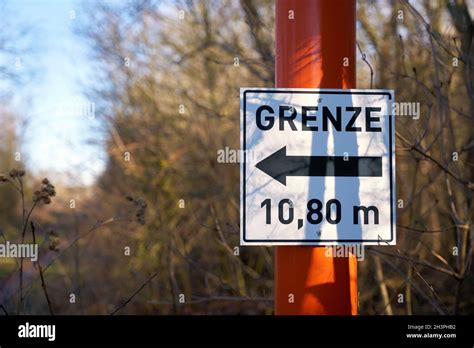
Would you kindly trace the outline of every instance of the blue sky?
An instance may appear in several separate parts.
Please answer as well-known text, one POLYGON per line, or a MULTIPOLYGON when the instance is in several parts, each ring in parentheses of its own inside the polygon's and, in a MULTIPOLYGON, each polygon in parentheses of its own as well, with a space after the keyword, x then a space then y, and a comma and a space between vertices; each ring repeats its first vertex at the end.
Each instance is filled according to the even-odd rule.
POLYGON ((88 48, 83 41, 73 33, 79 19, 87 14, 83 5, 77 0, 0 0, 4 3, 2 17, 6 19, 10 28, 29 28, 28 39, 31 51, 21 57, 22 69, 35 72, 35 76, 22 86, 15 86, 12 104, 16 113, 26 119, 28 123, 22 138, 22 152, 28 168, 38 174, 47 174, 50 178, 71 184, 91 184, 104 168, 106 155, 101 145, 105 139, 99 123, 91 114, 94 101, 86 99, 82 93, 91 76, 91 65, 87 57, 88 48))

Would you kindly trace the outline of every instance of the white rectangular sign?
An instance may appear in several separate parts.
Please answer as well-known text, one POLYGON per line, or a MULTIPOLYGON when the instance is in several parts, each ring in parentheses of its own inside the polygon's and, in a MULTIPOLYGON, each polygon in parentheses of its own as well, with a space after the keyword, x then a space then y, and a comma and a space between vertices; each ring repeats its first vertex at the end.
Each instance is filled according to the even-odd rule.
POLYGON ((328 245, 341 244, 392 245, 396 243, 395 141, 394 133, 395 122, 392 110, 394 95, 392 90, 280 89, 242 88, 241 93, 241 171, 240 175, 241 205, 241 245, 328 245))

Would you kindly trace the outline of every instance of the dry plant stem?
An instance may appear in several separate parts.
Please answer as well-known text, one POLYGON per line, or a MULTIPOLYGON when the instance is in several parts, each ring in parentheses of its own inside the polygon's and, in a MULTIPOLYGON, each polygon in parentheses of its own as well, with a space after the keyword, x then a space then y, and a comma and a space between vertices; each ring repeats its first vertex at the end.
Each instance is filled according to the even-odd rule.
POLYGON ((412 288, 411 284, 413 277, 413 268, 411 264, 408 265, 407 277, 406 288, 405 292, 406 310, 406 314, 409 315, 413 315, 413 311, 412 292, 412 288))
POLYGON ((210 211, 214 221, 215 229, 218 233, 220 239, 219 243, 230 253, 231 257, 230 261, 231 263, 231 267, 234 266, 235 268, 234 277, 235 275, 235 281, 240 292, 240 295, 245 296, 247 295, 245 280, 242 273, 243 273, 242 263, 235 260, 239 260, 241 258, 235 258, 233 251, 228 244, 222 231, 222 229, 214 208, 212 204, 210 206, 210 211))
MULTIPOLYGON (((273 298, 268 298, 258 297, 254 298, 244 297, 221 296, 203 297, 199 297, 195 296, 192 300, 186 302, 187 305, 202 304, 210 303, 215 301, 236 302, 241 302, 262 303, 273 304, 274 300, 273 298)), ((151 300, 146 303, 162 306, 165 305, 171 306, 172 302, 151 300)))
MULTIPOLYGON (((422 280, 424 284, 428 287, 435 299, 437 299, 441 305, 446 309, 446 313, 450 313, 449 312, 444 305, 442 305, 442 301, 438 294, 436 292, 433 287, 421 274, 415 267, 415 263, 412 258, 406 257, 406 258, 412 265, 414 269, 415 274, 422 280)), ((396 250, 399 255, 403 255, 402 251, 396 246, 392 245, 389 245, 391 248, 396 250)), ((378 250, 372 249, 368 249, 371 251, 376 251, 378 250)), ((383 255, 383 251, 379 254, 383 255)), ((435 267, 437 266, 432 266, 435 267)))
MULTIPOLYGON (((73 251, 74 253, 74 274, 73 278, 74 286, 74 292, 78 298, 81 298, 81 288, 80 283, 81 285, 80 276, 80 250, 79 245, 80 244, 76 243, 73 251)), ((74 226, 74 238, 78 238, 80 234, 79 233, 79 223, 77 215, 74 208, 73 210, 74 226)), ((83 313, 83 301, 79 301, 79 309, 80 313, 83 313)))
MULTIPOLYGON (((19 314, 22 310, 23 302, 23 257, 21 257, 20 260, 19 280, 20 296, 18 310, 19 314)), ((36 201, 32 206, 25 219, 24 219, 22 232, 21 241, 22 245, 24 243, 24 239, 28 223, 29 220, 31 215, 37 204, 36 201)))
POLYGON ((460 279, 460 275, 456 272, 442 267, 437 266, 425 261, 412 258, 405 255, 392 253, 390 252, 386 252, 375 249, 369 249, 373 252, 383 255, 396 257, 404 260, 411 263, 412 265, 417 264, 421 266, 424 266, 432 269, 452 276, 456 278, 456 279, 460 279))
POLYGON ((460 302, 461 290, 464 279, 459 279, 456 288, 455 302, 454 305, 453 314, 458 314, 460 302))
MULTIPOLYGON (((404 259, 411 263, 414 272, 421 280, 427 287, 431 292, 434 298, 433 300, 436 300, 440 302, 434 302, 440 309, 442 308, 438 306, 442 306, 446 314, 450 311, 442 304, 442 300, 436 292, 432 285, 422 276, 420 272, 416 269, 415 264, 420 262, 417 262, 412 258, 404 256, 404 259)), ((393 254, 391 255, 395 256, 399 256, 403 255, 403 254, 399 248, 395 246, 390 246, 390 247, 396 250, 398 254, 397 255, 393 254)), ((383 254, 388 255, 386 253, 378 251, 378 250, 372 248, 367 250, 371 251, 378 252, 380 256, 385 255, 383 254)), ((397 270, 398 273, 403 274, 401 271, 397 270)), ((430 264, 426 262, 426 264, 428 264, 429 265, 430 264)), ((437 266, 433 266, 431 267, 435 267, 437 266)))
POLYGON ((370 89, 374 88, 373 87, 373 82, 374 72, 372 67, 366 57, 366 53, 363 52, 358 41, 357 42, 357 46, 360 52, 362 61, 363 61, 366 63, 370 70, 370 89))
POLYGON ((457 270, 460 275, 457 285, 456 290, 456 294, 454 306, 454 314, 457 314, 459 308, 461 289, 463 282, 466 268, 465 267, 466 262, 468 245, 469 233, 469 228, 463 228, 459 226, 469 227, 465 225, 462 225, 457 211, 449 178, 446 174, 445 178, 448 195, 450 202, 450 206, 452 213, 452 217, 455 221, 457 225, 457 244, 458 248, 457 259, 457 270))
MULTIPOLYGON (((412 289, 411 280, 413 276, 414 269, 411 263, 408 264, 407 276, 408 280, 406 283, 405 295, 406 305, 406 311, 407 315, 413 315, 412 293, 412 289)), ((413 202, 414 198, 413 197, 416 191, 416 187, 418 176, 418 170, 420 166, 420 159, 416 159, 415 173, 413 177, 413 182, 411 190, 411 196, 412 194, 411 201, 413 202)), ((409 215, 408 221, 413 221, 413 217, 415 214, 415 207, 412 203, 410 206, 409 215)))
POLYGON ((415 144, 413 144, 405 138, 398 132, 396 130, 396 136, 406 143, 410 148, 419 153, 434 163, 441 169, 455 179, 462 184, 467 188, 472 191, 474 191, 474 183, 472 183, 460 177, 454 173, 449 169, 442 164, 437 160, 420 148, 415 144))
MULTIPOLYGON (((39 272, 41 281, 41 285, 47 302, 49 311, 51 315, 55 315, 52 308, 52 304, 49 296, 47 290, 45 282, 42 268, 40 262, 39 256, 38 254, 38 259, 36 262, 39 272)), ((31 225, 31 227, 33 239, 33 243, 36 244, 35 230, 35 226, 32 220, 31 225)))
POLYGON ((176 301, 177 299, 177 292, 176 294, 177 285, 174 273, 174 270, 172 262, 172 258, 173 254, 172 249, 173 248, 172 241, 172 233, 170 229, 169 233, 168 238, 168 273, 170 290, 173 301, 173 313, 178 315, 177 310, 178 312, 177 305, 176 301))
MULTIPOLYGON (((413 289, 416 291, 429 302, 438 313, 439 314, 443 315, 447 314, 440 306, 437 302, 424 292, 417 284, 413 282, 413 279, 409 280, 407 278, 403 278, 407 281, 411 281, 412 283, 413 289)), ((390 259, 382 255, 381 256, 390 267, 401 276, 404 277, 404 274, 399 270, 398 266, 393 263, 390 259)), ((373 248, 369 249, 368 250, 372 252, 376 252, 380 254, 384 254, 373 248)))
POLYGON ((25 203, 24 191, 22 179, 21 177, 18 178, 20 185, 20 190, 22 205, 22 220, 23 226, 25 223, 25 216, 26 212, 25 203))
POLYGON ((385 314, 389 315, 393 315, 393 312, 390 301, 390 298, 384 276, 383 267, 379 257, 375 257, 374 259, 376 271, 375 275, 378 282, 381 295, 382 295, 383 301, 386 305, 385 310, 385 314))
POLYGON ((257 298, 241 297, 219 296, 211 296, 213 297, 205 298, 197 298, 191 301, 187 302, 189 304, 194 304, 207 303, 215 301, 222 301, 239 302, 243 302, 272 303, 275 301, 274 300, 270 298, 271 299, 265 298, 257 298))
POLYGON ((209 271, 201 266, 198 262, 194 261, 189 257, 183 254, 179 249, 175 248, 174 247, 174 252, 184 261, 190 266, 194 268, 194 269, 202 274, 211 278, 217 282, 222 286, 231 290, 232 290, 233 293, 237 294, 239 293, 238 289, 235 289, 232 284, 231 284, 225 280, 221 277, 209 271))
MULTIPOLYGON (((398 224, 396 226, 410 231, 421 233, 440 233, 448 231, 455 227, 457 226, 454 224, 440 229, 434 230, 423 229, 419 229, 411 227, 398 224)), ((465 225, 462 225, 458 227, 462 227, 465 225)))
POLYGON ((408 269, 407 274, 408 280, 406 288, 406 299, 405 297, 407 315, 413 315, 412 290, 411 280, 416 273, 417 272, 414 264, 418 262, 426 262, 420 259, 420 250, 422 246, 421 239, 417 239, 412 258, 413 262, 408 262, 408 269))
POLYGON ((390 298, 389 297, 389 302, 385 303, 383 307, 380 311, 377 311, 375 307, 374 308, 375 313, 376 311, 376 315, 381 315, 385 310, 388 305, 391 305, 393 300, 397 297, 400 292, 406 285, 406 283, 410 280, 407 278, 397 287, 390 298))
POLYGON ((5 314, 6 315, 8 316, 9 315, 7 311, 4 306, 0 304, 0 308, 5 314))
POLYGON ((155 273, 140 286, 124 303, 117 307, 114 311, 110 313, 110 315, 114 315, 132 301, 135 296, 148 284, 157 276, 157 273, 155 273))
POLYGON ((53 263, 54 262, 68 250, 73 246, 81 239, 87 236, 96 230, 108 224, 116 221, 117 220, 113 217, 111 218, 106 220, 97 224, 97 225, 93 227, 83 234, 74 239, 71 243, 60 252, 57 257, 52 260, 45 266, 44 271, 46 271, 53 263))
MULTIPOLYGON (((248 266, 243 262, 241 258, 235 258, 234 252, 224 235, 221 225, 216 215, 215 210, 211 203, 210 208, 211 214, 214 220, 215 229, 218 233, 219 239, 218 241, 220 245, 222 245, 232 258, 232 259, 237 261, 239 264, 239 268, 247 274, 254 279, 259 279, 260 275, 255 270, 248 266)), ((207 228, 212 229, 212 227, 201 224, 203 227, 207 228)))
MULTIPOLYGON (((67 246, 52 260, 43 268, 43 272, 47 272, 45 271, 56 261, 69 249, 73 246, 81 239, 87 236, 96 230, 110 223, 117 221, 117 219, 113 217, 111 218, 99 223, 83 234, 76 238, 67 246)), ((33 282, 31 282, 29 286, 30 290, 33 282)), ((34 281, 38 279, 37 277, 34 281)))

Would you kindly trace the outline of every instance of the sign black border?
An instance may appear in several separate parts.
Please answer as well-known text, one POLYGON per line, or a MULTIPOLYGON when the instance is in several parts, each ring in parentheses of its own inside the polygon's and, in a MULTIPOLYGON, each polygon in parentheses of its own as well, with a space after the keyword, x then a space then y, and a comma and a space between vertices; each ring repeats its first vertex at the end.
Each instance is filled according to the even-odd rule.
MULTIPOLYGON (((246 93, 284 93, 307 94, 331 94, 342 95, 346 94, 373 95, 381 95, 388 96, 391 104, 390 111, 393 107, 392 102, 392 94, 387 92, 364 92, 355 90, 339 91, 332 91, 328 89, 322 89, 317 91, 313 91, 292 89, 283 89, 251 89, 243 91, 243 153, 244 157, 243 170, 243 202, 242 206, 243 210, 242 214, 243 242, 248 243, 300 243, 303 245, 307 243, 324 242, 358 243, 371 242, 378 242, 379 244, 392 242, 394 238, 393 223, 394 216, 393 207, 393 182, 394 178, 393 169, 392 129, 393 115, 391 111, 389 116, 389 142, 390 164, 390 236, 391 240, 375 239, 366 240, 362 239, 336 239, 332 240, 310 239, 276 239, 272 240, 266 239, 256 239, 248 240, 246 237, 246 165, 247 161, 246 156, 246 93)), ((316 246, 323 246, 323 244, 310 244, 316 246)))

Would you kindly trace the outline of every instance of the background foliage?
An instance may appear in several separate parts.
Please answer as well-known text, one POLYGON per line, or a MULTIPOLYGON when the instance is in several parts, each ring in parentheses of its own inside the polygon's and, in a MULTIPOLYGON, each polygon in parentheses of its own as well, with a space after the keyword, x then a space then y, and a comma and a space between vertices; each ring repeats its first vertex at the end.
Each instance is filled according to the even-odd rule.
MULTIPOLYGON (((121 5, 107 2, 84 3, 82 11, 88 14, 77 27, 77 38, 88 43, 96 78, 83 92, 96 103, 96 114, 108 135, 105 145, 108 154, 106 170, 92 187, 71 187, 58 183, 51 204, 37 206, 31 215, 41 247, 39 266, 25 261, 20 291, 18 262, 0 258, 0 304, 7 313, 127 314, 272 314, 273 248, 239 248, 239 163, 217 163, 217 150, 239 148, 239 87, 274 86, 274 2, 249 0, 191 1, 135 1, 121 5), (76 294, 76 303, 70 303, 70 293, 76 294), (42 282, 38 269, 41 264, 44 275, 42 282)), ((360 314, 473 313, 472 235, 474 166, 473 20, 464 1, 367 1, 357 2, 357 35, 361 56, 358 61, 358 88, 394 88, 397 102, 418 102, 421 106, 421 118, 401 117, 397 118, 397 196, 403 206, 398 211, 398 247, 369 247, 359 266, 360 314)), ((22 228, 26 228, 26 239, 31 241, 31 226, 23 215, 21 195, 7 182, 0 185, 0 230, 5 240, 20 241, 22 228)), ((13 159, 21 137, 4 102, 0 118, 0 173, 22 166, 13 159)), ((8 179, 21 188, 29 211, 33 191, 39 188, 41 178, 30 177, 27 163, 25 176, 8 179)), ((0 69, 2 79, 12 79, 7 67, 0 69)))

